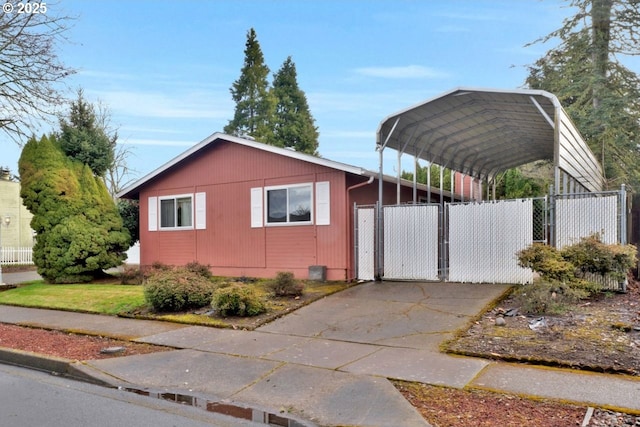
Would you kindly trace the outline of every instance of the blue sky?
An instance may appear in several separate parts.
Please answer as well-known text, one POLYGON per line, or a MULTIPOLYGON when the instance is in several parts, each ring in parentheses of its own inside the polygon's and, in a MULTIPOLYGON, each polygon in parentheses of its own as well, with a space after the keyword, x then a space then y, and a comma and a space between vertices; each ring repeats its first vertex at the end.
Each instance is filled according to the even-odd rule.
MULTIPOLYGON (((320 133, 320 154, 326 158, 376 170, 375 133, 378 125, 385 116, 459 86, 511 89, 521 87, 527 74, 526 66, 542 56, 552 45, 523 46, 559 27, 572 12, 561 0, 370 0, 309 0, 111 1, 63 0, 47 8, 77 17, 68 35, 70 41, 59 49, 61 61, 79 71, 68 80, 69 98, 81 86, 90 102, 102 101, 112 112, 112 124, 119 128, 120 142, 130 147, 129 166, 141 177, 216 131, 221 131, 233 115, 234 105, 229 91, 243 64, 246 33, 253 26, 272 76, 290 54, 297 67, 299 86, 305 93, 320 133)), ((4 135, 0 137, 3 155, 0 164, 16 171, 20 149, 4 135)))

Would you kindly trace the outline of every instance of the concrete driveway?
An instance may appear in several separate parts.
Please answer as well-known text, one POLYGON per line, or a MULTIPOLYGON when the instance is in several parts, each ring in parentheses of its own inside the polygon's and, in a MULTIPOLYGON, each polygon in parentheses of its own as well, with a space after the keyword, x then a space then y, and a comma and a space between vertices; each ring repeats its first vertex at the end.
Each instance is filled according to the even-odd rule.
POLYGON ((457 330, 464 327, 510 287, 506 285, 420 282, 385 282, 366 283, 323 299, 256 330, 272 333, 376 345, 380 346, 435 350, 441 342, 452 337, 457 330))

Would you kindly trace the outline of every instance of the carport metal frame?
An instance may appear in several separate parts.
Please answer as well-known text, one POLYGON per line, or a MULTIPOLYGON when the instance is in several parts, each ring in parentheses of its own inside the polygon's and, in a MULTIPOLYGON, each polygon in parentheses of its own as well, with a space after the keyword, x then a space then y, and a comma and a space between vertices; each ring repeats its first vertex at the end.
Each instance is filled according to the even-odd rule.
MULTIPOLYGON (((389 115, 381 121, 376 134, 376 149, 379 154, 379 208, 383 200, 383 153, 386 148, 392 148, 398 152, 397 183, 397 203, 400 204, 401 159, 405 153, 414 156, 414 200, 415 204, 417 167, 419 159, 441 166, 441 176, 444 167, 471 177, 473 183, 475 179, 493 186, 495 198, 495 183, 498 176, 509 169, 537 161, 553 161, 554 179, 553 194, 560 194, 602 191, 605 183, 602 168, 555 95, 545 91, 535 90, 505 90, 459 87, 429 100, 389 115)), ((377 238, 377 251, 380 257, 380 242, 377 238)), ((382 219, 378 213, 378 229, 382 219)), ((444 190, 440 179, 440 191, 444 190)))
MULTIPOLYGON (((398 162, 404 153, 414 156, 416 163, 419 159, 450 169, 491 184, 495 182, 497 176, 509 169, 535 161, 544 160, 553 162, 556 195, 571 192, 587 192, 602 191, 604 184, 602 168, 555 96, 545 91, 535 90, 507 90, 468 88, 457 88, 439 96, 395 113, 382 120, 377 130, 376 149, 379 153, 379 174, 383 176, 383 152, 387 147, 398 151, 398 162)), ((382 185, 379 185, 380 199, 382 200, 382 185)), ((401 171, 398 167, 398 189, 401 171)))

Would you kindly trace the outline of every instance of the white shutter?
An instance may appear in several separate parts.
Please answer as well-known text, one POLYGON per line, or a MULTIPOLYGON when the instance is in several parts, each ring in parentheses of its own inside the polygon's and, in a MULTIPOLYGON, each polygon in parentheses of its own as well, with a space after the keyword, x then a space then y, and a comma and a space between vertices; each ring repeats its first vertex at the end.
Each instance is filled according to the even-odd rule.
POLYGON ((256 188, 251 188, 251 228, 261 228, 263 225, 263 188, 258 187, 256 188))
POLYGON ((158 204, 157 197, 148 197, 148 231, 157 231, 158 227, 158 204))
POLYGON ((330 182, 326 181, 327 182, 316 182, 316 225, 330 225, 330 182))
POLYGON ((206 229, 206 192, 200 192, 195 194, 195 229, 206 229))

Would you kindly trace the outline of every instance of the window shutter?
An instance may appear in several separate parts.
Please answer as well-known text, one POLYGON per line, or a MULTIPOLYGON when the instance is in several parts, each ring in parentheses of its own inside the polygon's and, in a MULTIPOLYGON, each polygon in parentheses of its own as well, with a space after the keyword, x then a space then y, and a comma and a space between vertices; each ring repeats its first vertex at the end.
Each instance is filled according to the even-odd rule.
POLYGON ((158 206, 157 197, 148 197, 148 231, 157 231, 158 227, 158 206))
POLYGON ((263 225, 263 188, 259 187, 257 188, 251 188, 251 228, 261 228, 263 225))
POLYGON ((206 192, 200 192, 195 194, 195 229, 206 229, 206 192))
POLYGON ((327 182, 316 182, 316 225, 330 225, 330 182, 326 181, 327 182))

